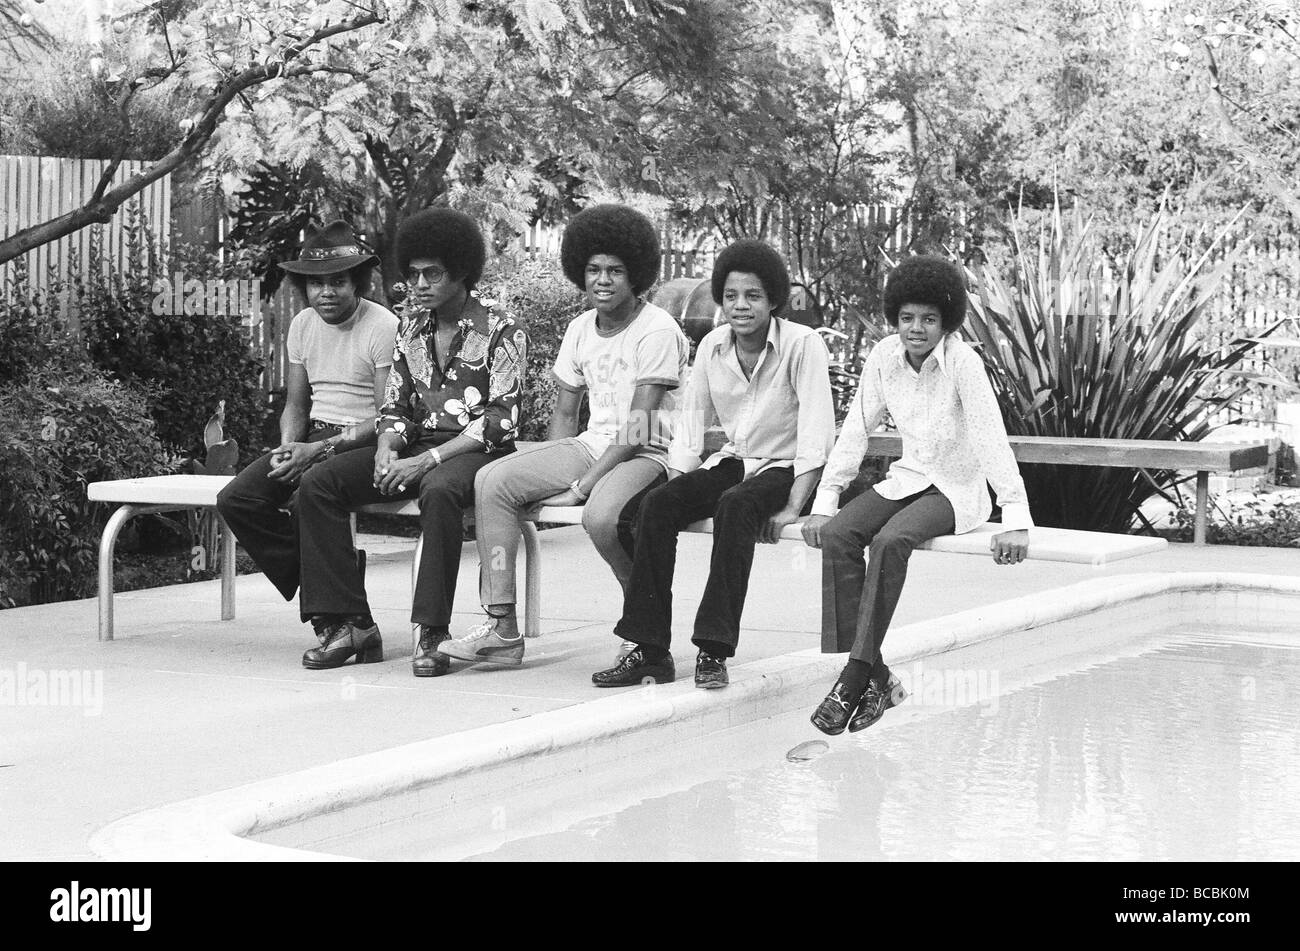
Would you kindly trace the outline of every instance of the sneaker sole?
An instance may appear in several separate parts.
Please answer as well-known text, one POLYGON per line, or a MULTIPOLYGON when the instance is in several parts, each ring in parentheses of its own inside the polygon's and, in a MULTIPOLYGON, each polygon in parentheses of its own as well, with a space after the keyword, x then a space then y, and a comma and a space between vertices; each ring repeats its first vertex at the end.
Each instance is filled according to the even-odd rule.
POLYGON ((696 681, 695 686, 700 689, 721 689, 729 686, 729 681, 716 681, 704 682, 696 681))
POLYGON ((491 655, 464 653, 445 651, 440 647, 438 653, 442 656, 467 662, 473 664, 487 664, 497 666, 522 666, 522 654, 518 657, 511 657, 499 655, 491 655))

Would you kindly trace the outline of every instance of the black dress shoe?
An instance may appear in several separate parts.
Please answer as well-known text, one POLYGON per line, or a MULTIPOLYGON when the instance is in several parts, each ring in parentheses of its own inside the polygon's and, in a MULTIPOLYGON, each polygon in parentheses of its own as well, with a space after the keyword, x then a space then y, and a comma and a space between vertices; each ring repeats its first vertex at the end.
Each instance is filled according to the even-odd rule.
POLYGON ((437 648, 439 644, 451 637, 448 632, 434 633, 429 625, 420 625, 420 637, 412 659, 412 674, 417 677, 430 677, 441 676, 449 672, 451 659, 448 655, 438 652, 437 648))
POLYGON ((908 695, 898 679, 891 674, 887 683, 883 687, 873 680, 869 682, 866 691, 858 705, 848 726, 849 732, 858 732, 869 727, 881 718, 886 710, 901 703, 908 695))
POLYGON ((309 619, 319 643, 323 646, 332 629, 337 627, 341 620, 328 615, 314 615, 309 619))
POLYGON ((837 682, 827 696, 821 702, 811 718, 812 724, 820 731, 829 735, 838 735, 844 732, 855 709, 862 695, 853 693, 849 687, 842 682, 837 682))
POLYGON ((321 647, 308 650, 302 657, 303 667, 310 669, 333 669, 341 666, 355 655, 357 663, 374 663, 383 661, 382 641, 378 627, 369 619, 347 618, 327 628, 325 641, 321 647))
POLYGON ((598 687, 621 687, 652 683, 666 684, 675 681, 675 667, 671 654, 666 654, 662 660, 652 661, 648 659, 644 648, 639 646, 627 654, 612 668, 592 674, 592 683, 598 687))
POLYGON ((729 683, 729 678, 724 658, 700 650, 697 657, 695 673, 695 687, 705 689, 716 689, 726 687, 729 683))

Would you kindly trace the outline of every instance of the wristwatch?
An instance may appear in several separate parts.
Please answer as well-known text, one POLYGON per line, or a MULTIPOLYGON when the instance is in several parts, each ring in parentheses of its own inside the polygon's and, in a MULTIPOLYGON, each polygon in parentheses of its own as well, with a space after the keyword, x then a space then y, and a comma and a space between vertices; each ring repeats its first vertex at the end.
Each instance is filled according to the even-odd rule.
POLYGON ((569 486, 570 490, 582 500, 585 501, 588 499, 588 495, 581 490, 580 487, 581 478, 579 477, 574 480, 569 486))
POLYGON ((427 453, 433 460, 435 465, 440 465, 443 461, 440 453, 438 449, 436 447, 428 449, 427 453))

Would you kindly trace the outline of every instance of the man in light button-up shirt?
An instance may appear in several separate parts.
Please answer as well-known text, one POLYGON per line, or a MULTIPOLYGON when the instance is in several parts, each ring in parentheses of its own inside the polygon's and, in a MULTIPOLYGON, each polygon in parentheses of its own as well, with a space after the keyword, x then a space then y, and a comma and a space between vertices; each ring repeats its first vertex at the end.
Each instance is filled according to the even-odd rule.
POLYGON ((649 680, 668 683, 676 677, 671 652, 671 604, 677 534, 692 522, 712 516, 715 521, 709 578, 695 621, 693 641, 697 645, 696 686, 714 688, 727 685, 726 659, 734 655, 755 544, 778 541, 783 528, 797 519, 811 495, 835 438, 826 346, 814 330, 772 316, 789 295, 789 277, 778 253, 762 242, 746 240, 734 243, 719 256, 712 276, 713 294, 728 322, 707 334, 700 343, 669 457, 670 481, 646 495, 638 512, 633 567, 616 633, 636 645, 614 668, 593 675, 596 686, 629 686, 649 680), (728 442, 701 465, 705 430, 717 418, 728 442))
POLYGON ((983 522, 992 508, 986 485, 992 484, 1003 510, 1004 532, 995 535, 990 545, 998 564, 1017 564, 1025 557, 1032 524, 1026 494, 990 383, 978 354, 953 335, 965 318, 967 290, 960 269, 940 257, 912 257, 890 274, 885 296, 886 319, 900 331, 877 344, 867 357, 857 394, 827 464, 813 512, 802 528, 807 543, 823 549, 823 630, 834 633, 838 650, 850 650, 852 656, 832 691, 813 715, 813 725, 830 734, 866 728, 903 697, 879 651, 902 589, 911 552, 924 541, 939 535, 969 531, 983 522), (889 412, 903 440, 903 456, 892 465, 886 478, 836 512, 840 493, 856 474, 866 450, 867 435, 889 412))

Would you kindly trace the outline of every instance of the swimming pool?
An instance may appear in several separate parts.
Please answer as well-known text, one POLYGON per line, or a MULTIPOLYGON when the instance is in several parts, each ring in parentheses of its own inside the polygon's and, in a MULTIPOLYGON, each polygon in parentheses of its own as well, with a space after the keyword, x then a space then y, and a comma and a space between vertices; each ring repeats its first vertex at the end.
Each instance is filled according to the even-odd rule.
MULTIPOLYGON (((773 761, 760 767, 707 768, 681 789, 550 832, 522 835, 480 856, 492 860, 1046 860, 1289 860, 1300 856, 1300 738, 1293 715, 1300 697, 1300 637, 1284 644, 1234 635, 1178 638, 1135 657, 1121 657, 933 715, 902 717, 903 708, 890 712, 888 727, 835 743, 825 755, 805 762, 777 761, 770 746, 747 751, 751 762, 773 761)), ((436 847, 419 848, 427 834, 407 834, 408 850, 387 853, 413 859, 436 853, 436 847)))
POLYGON ((914 679, 914 697, 864 734, 831 738, 825 755, 797 764, 783 759, 789 748, 818 736, 805 719, 840 665, 838 659, 806 651, 739 667, 727 692, 694 691, 688 683, 649 689, 313 769, 132 816, 97 833, 91 847, 105 858, 637 858, 1294 858, 1299 853, 1300 751, 1292 716, 1300 663, 1294 618, 1300 615, 1300 581, 1259 575, 1188 574, 1110 578, 902 628, 892 634, 894 670, 914 679))

